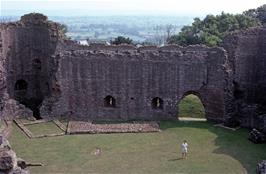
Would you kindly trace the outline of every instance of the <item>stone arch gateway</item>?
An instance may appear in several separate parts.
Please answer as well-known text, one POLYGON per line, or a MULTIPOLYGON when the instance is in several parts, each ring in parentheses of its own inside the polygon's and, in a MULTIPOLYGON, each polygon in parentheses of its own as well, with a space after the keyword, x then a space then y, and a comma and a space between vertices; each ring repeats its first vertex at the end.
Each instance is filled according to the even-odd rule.
POLYGON ((194 116, 190 114, 193 114, 193 112, 198 111, 198 116, 201 116, 205 118, 205 115, 206 109, 205 105, 202 100, 201 94, 195 91, 188 91, 186 92, 185 92, 181 99, 180 98, 177 104, 178 110, 178 114, 177 116, 178 118, 183 116, 184 117, 191 117, 193 118, 194 116), (194 102, 194 105, 198 105, 198 108, 189 108, 192 106, 188 106, 192 103, 191 102, 194 102), (181 113, 182 109, 181 107, 180 109, 180 105, 182 105, 183 103, 183 110, 189 115, 181 115, 184 113, 181 113), (193 98, 193 101, 192 100, 193 98), (203 112, 200 112, 201 111, 203 112))

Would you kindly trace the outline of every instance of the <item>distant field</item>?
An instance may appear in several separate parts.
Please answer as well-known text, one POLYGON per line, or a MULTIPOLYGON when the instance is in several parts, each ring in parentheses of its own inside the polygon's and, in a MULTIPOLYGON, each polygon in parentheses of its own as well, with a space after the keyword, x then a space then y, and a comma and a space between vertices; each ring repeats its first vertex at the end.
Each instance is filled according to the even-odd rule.
POLYGON ((200 99, 195 95, 189 95, 182 99, 178 106, 179 108, 179 112, 178 116, 180 117, 184 117, 201 118, 205 118, 205 110, 203 105, 200 99))
MULTIPOLYGON (((176 173, 191 174, 245 174, 243 173, 255 174, 256 163, 266 158, 266 145, 256 145, 247 140, 248 131, 244 129, 233 131, 226 130, 221 128, 213 127, 210 123, 204 122, 161 122, 162 132, 154 133, 130 134, 114 134, 80 135, 69 135, 57 137, 45 138, 29 139, 13 124, 13 131, 9 139, 12 146, 19 156, 29 162, 39 163, 43 163, 45 167, 31 167, 30 170, 32 174, 78 174, 82 173, 105 174, 125 174, 129 173, 136 174, 172 174, 176 173), (188 142, 190 147, 189 152, 189 156, 187 160, 180 160, 180 144, 185 138, 188 142), (99 156, 94 156, 95 148, 101 148, 103 153, 99 156)), ((40 131, 44 128, 40 127, 40 131)))
POLYGON ((177 34, 181 29, 185 25, 190 25, 193 21, 194 16, 99 16, 89 17, 83 16, 61 17, 55 16, 49 18, 55 21, 66 24, 68 27, 68 31, 67 35, 75 40, 84 40, 88 39, 93 40, 102 40, 109 41, 119 36, 129 37, 136 43, 148 42, 154 44, 158 44, 158 40, 164 39, 166 34, 166 27, 172 24, 172 34, 177 34))

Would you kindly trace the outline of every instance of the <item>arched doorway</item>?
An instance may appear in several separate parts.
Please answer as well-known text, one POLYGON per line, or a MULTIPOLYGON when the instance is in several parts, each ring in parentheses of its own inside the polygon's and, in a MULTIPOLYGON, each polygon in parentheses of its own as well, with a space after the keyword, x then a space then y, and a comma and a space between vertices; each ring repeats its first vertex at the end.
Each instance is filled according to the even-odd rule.
POLYGON ((197 120, 206 121, 205 108, 201 100, 196 93, 186 93, 179 102, 178 105, 178 117, 179 119, 192 120, 197 120))

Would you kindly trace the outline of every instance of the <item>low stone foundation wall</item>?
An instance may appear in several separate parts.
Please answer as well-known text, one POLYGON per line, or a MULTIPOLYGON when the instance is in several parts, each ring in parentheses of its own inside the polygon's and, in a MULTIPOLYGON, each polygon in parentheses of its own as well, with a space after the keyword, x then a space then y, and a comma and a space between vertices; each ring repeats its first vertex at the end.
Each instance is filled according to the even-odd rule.
POLYGON ((152 132, 156 132, 160 131, 159 124, 156 122, 141 122, 127 123, 107 124, 94 124, 90 122, 72 121, 70 121, 68 125, 67 132, 69 134, 73 134, 88 133, 92 134, 103 133, 137 133, 152 132))

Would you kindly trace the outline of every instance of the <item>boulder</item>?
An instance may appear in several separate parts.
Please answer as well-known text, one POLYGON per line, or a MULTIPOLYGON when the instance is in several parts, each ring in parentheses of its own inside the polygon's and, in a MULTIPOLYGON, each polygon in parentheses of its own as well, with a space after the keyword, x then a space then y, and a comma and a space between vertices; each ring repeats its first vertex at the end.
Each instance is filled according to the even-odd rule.
POLYGON ((22 159, 18 158, 17 157, 14 151, 12 151, 11 146, 10 146, 8 141, 5 137, 0 135, 0 174, 29 174, 29 171, 25 170, 27 166, 26 162, 22 159))
POLYGON ((249 137, 248 139, 254 143, 258 144, 259 143, 264 143, 266 142, 266 138, 265 134, 255 129, 254 129, 249 133, 249 137))
POLYGON ((263 161, 257 164, 257 169, 256 167, 257 174, 266 174, 266 160, 263 160, 263 161))
POLYGON ((22 169, 26 169, 27 167, 26 161, 20 158, 17 158, 17 166, 18 166, 22 169))
POLYGON ((0 135, 0 148, 2 149, 6 149, 10 150, 11 148, 11 147, 8 141, 7 142, 7 138, 6 140, 3 135, 0 135))
POLYGON ((5 148, 1 149, 0 150, 0 172, 4 172, 9 171, 16 167, 17 164, 16 155, 13 151, 5 148))
POLYGON ((29 174, 29 171, 19 168, 21 167, 16 167, 18 168, 15 168, 11 171, 7 174, 29 174))

